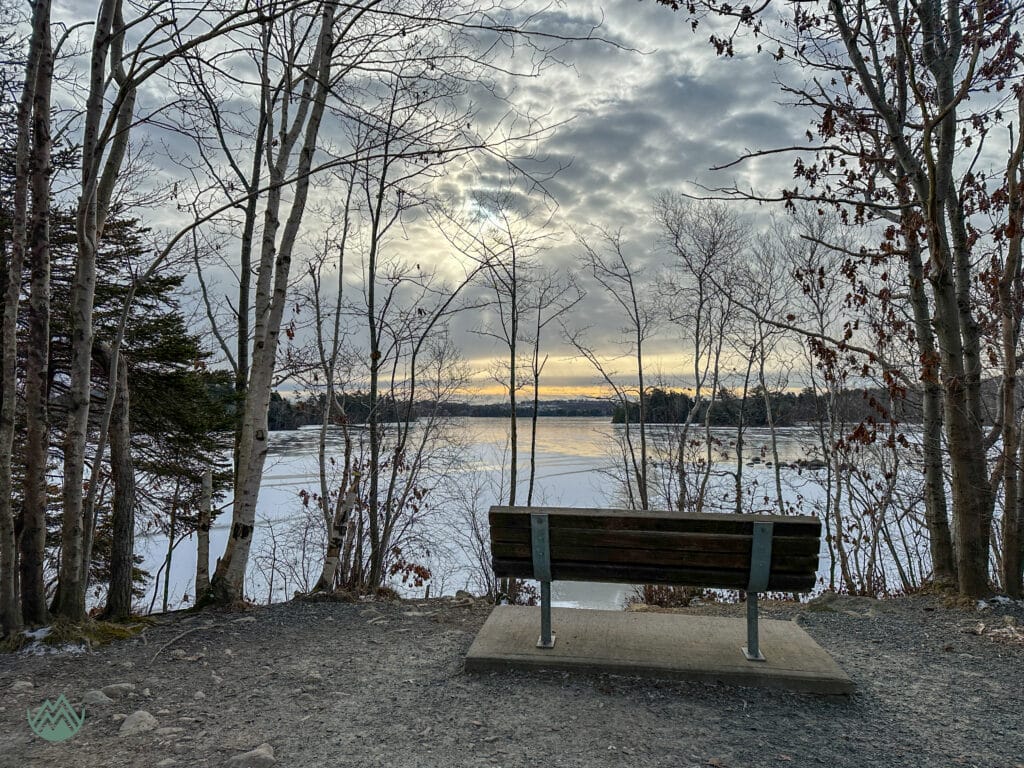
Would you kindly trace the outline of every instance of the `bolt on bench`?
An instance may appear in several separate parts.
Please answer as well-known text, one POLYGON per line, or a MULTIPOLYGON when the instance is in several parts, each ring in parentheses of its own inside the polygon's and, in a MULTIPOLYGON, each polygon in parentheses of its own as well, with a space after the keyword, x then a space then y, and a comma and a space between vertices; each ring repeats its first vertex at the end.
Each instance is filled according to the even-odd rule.
POLYGON ((532 578, 541 582, 541 632, 537 647, 552 648, 556 640, 551 625, 551 580, 670 585, 745 590, 747 594, 747 646, 741 650, 749 661, 765 661, 758 642, 758 594, 766 591, 809 592, 815 584, 820 546, 821 524, 817 517, 722 514, 685 514, 623 510, 493 506, 489 513, 493 569, 497 577, 532 578))

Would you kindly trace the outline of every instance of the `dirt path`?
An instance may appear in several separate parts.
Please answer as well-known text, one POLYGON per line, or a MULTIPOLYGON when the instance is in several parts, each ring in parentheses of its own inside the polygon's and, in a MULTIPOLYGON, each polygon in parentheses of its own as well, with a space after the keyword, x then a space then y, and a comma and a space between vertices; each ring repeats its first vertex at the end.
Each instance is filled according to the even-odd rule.
MULTIPOLYGON (((984 610, 947 608, 933 598, 881 602, 843 598, 815 612, 785 604, 766 607, 765 615, 795 617, 855 680, 859 692, 845 700, 704 684, 666 683, 604 676, 522 673, 467 676, 461 661, 490 607, 471 600, 392 604, 291 603, 234 614, 166 616, 139 637, 81 655, 0 656, 0 766, 42 768, 206 766, 316 768, 324 766, 454 767, 461 766, 650 766, 738 768, 744 766, 972 766, 1024 768, 1024 646, 1013 640, 1024 621, 1024 606, 1000 603, 984 610), (64 693, 73 703, 105 686, 113 701, 88 705, 82 731, 66 742, 51 745, 30 733, 25 711, 64 693), (120 735, 124 717, 142 709, 154 716, 136 735, 120 735), (274 763, 266 749, 238 758, 265 743, 273 749, 274 763)), ((740 614, 738 605, 702 610, 740 614)))

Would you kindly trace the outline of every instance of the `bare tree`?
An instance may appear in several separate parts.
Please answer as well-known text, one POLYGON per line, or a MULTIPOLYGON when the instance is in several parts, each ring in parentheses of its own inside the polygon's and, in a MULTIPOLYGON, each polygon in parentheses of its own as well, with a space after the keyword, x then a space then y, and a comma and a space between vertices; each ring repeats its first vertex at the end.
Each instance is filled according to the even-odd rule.
MULTIPOLYGON (((959 592, 973 597, 989 590, 989 561, 995 493, 986 455, 1002 427, 988 434, 984 426, 982 381, 986 374, 985 309, 972 294, 982 253, 1004 236, 1014 215, 1006 204, 1009 182, 1006 167, 989 164, 984 150, 992 127, 1000 122, 1020 75, 1019 30, 1022 10, 1018 4, 920 3, 871 2, 853 5, 834 1, 818 5, 787 3, 792 14, 764 15, 769 4, 740 13, 716 3, 689 3, 691 16, 724 12, 737 16, 737 29, 756 27, 759 49, 769 39, 777 57, 792 62, 798 71, 823 73, 781 87, 790 99, 814 114, 808 145, 757 149, 739 160, 793 151, 797 186, 775 194, 720 190, 729 196, 784 202, 806 199, 835 208, 857 224, 879 219, 889 223, 871 257, 909 264, 903 286, 919 327, 930 317, 931 333, 919 334, 919 375, 905 377, 937 382, 942 398, 942 420, 952 475, 953 563, 959 592), (1000 220, 994 228, 984 221, 974 198, 995 199, 1000 220), (982 92, 998 94, 989 100, 972 98, 982 92)), ((930 477, 927 497, 929 526, 939 539, 934 548, 937 580, 949 579, 941 505, 937 503, 935 477, 930 477)), ((733 54, 735 38, 712 38, 720 53, 733 54)), ((930 403, 926 431, 937 423, 934 403, 930 403)), ((890 368, 886 375, 899 378, 901 372, 890 368)), ((851 268, 869 260, 851 259, 851 268)))
POLYGON ((643 270, 626 253, 626 246, 620 232, 599 230, 599 244, 594 245, 584 236, 577 234, 585 267, 604 292, 606 299, 621 312, 625 324, 622 331, 625 354, 631 357, 637 384, 639 456, 633 452, 629 429, 630 399, 626 390, 613 383, 613 377, 599 361, 597 352, 584 344, 579 333, 571 334, 570 340, 581 354, 593 364, 616 393, 626 414, 625 438, 628 448, 628 461, 631 465, 636 485, 639 507, 645 510, 650 508, 647 409, 647 393, 645 383, 644 344, 655 329, 658 317, 658 310, 653 292, 642 280, 643 270))
POLYGON ((532 347, 530 365, 532 384, 532 394, 530 436, 530 465, 526 505, 532 507, 536 475, 536 444, 538 423, 541 376, 548 360, 548 355, 540 356, 543 349, 543 333, 552 322, 558 322, 583 300, 585 295, 572 273, 561 279, 553 269, 541 268, 530 286, 526 304, 533 315, 532 330, 529 340, 532 347))
POLYGON ((720 392, 723 350, 738 309, 731 300, 729 291, 722 290, 718 276, 721 271, 730 272, 739 261, 749 238, 749 230, 735 213, 719 203, 697 203, 677 194, 665 194, 655 200, 655 215, 661 229, 661 242, 672 257, 672 267, 664 282, 663 300, 667 317, 680 328, 693 366, 694 402, 678 435, 675 463, 678 482, 677 509, 703 511, 713 467, 713 451, 715 440, 711 432, 712 414, 720 392), (691 429, 695 419, 703 416, 704 422, 697 476, 691 479, 692 450, 691 429))

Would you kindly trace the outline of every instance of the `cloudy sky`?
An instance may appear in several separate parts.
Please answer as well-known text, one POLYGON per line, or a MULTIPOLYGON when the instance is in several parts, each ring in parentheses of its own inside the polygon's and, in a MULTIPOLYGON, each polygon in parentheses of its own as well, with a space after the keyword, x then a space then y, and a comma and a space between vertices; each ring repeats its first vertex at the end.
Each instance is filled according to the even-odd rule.
MULTIPOLYGON (((716 173, 708 169, 735 159, 743 150, 799 143, 804 137, 807 116, 778 103, 782 96, 773 81, 781 75, 771 55, 742 52, 730 60, 717 57, 707 40, 713 28, 705 24, 694 34, 683 16, 650 0, 608 0, 544 4, 531 23, 534 30, 577 37, 598 24, 595 34, 613 43, 590 41, 569 43, 556 52, 561 64, 549 65, 539 77, 498 83, 518 107, 559 127, 545 134, 535 148, 537 160, 524 164, 537 173, 563 168, 545 183, 547 197, 535 193, 536 208, 543 208, 552 242, 542 257, 544 264, 565 273, 579 271, 580 250, 572 232, 591 232, 594 225, 621 231, 631 260, 646 282, 656 283, 667 257, 657 246, 658 232, 651 215, 652 200, 657 193, 726 186, 775 191, 791 179, 791 159, 759 160, 716 173)), ((587 326, 589 342, 609 361, 609 368, 628 374, 629 361, 610 362, 622 350, 615 343, 623 323, 611 298, 581 275, 587 294, 568 322, 574 327, 587 326)), ((545 350, 552 357, 545 371, 545 391, 548 397, 594 392, 599 378, 551 328, 545 350)), ((141 133, 152 153, 150 182, 158 189, 171 188, 193 148, 187 136, 148 125, 141 133)), ((475 393, 483 397, 496 392, 485 373, 496 350, 491 340, 472 331, 487 324, 487 310, 479 310, 452 323, 456 340, 476 374, 475 393)), ((403 228, 409 239, 392 243, 395 251, 412 252, 454 276, 459 272, 449 246, 421 220, 403 228)), ((675 385, 686 386, 686 351, 670 328, 652 338, 647 352, 652 373, 675 385)), ((491 188, 501 169, 480 160, 455 168, 437 186, 461 191, 466 198, 491 188)), ((55 16, 68 22, 88 19, 95 11, 95 3, 84 0, 58 5, 55 16)), ((176 215, 172 207, 156 208, 146 215, 148 223, 172 229, 176 215)), ((476 103, 484 123, 506 109, 481 93, 476 103)), ((152 81, 139 103, 157 105, 166 97, 158 81, 152 81)), ((315 211, 307 217, 307 238, 314 239, 323 222, 315 211)), ((314 201, 338 195, 337 189, 322 186, 313 192, 314 201)), ((209 278, 215 291, 222 288, 214 268, 209 278)), ((230 294, 230 275, 222 271, 224 293, 230 294)), ((348 280, 358 289, 357 271, 348 280)), ((328 136, 337 126, 325 125, 323 130, 328 136)))

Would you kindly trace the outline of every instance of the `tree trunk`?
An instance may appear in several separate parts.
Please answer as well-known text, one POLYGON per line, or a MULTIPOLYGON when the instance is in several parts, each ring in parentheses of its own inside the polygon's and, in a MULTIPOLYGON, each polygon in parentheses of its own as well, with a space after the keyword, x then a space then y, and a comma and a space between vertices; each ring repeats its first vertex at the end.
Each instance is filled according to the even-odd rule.
POLYGON ((111 31, 118 4, 117 0, 103 0, 98 11, 91 53, 90 86, 85 109, 85 123, 82 142, 82 167, 81 190, 76 213, 77 258, 70 303, 70 329, 71 359, 69 369, 67 420, 64 447, 61 554, 58 587, 53 609, 60 616, 76 621, 85 620, 85 585, 83 491, 85 460, 90 402, 93 332, 93 312, 96 278, 96 256, 102 225, 99 219, 99 178, 103 152, 99 137, 107 80, 107 63, 111 40, 111 31))
POLYGON ((213 488, 213 473, 211 469, 206 469, 203 475, 202 489, 197 530, 197 556, 195 592, 197 599, 208 591, 210 586, 209 567, 209 535, 212 518, 213 488))
POLYGON ((313 591, 329 591, 334 588, 339 567, 342 563, 343 552, 351 525, 350 519, 358 498, 358 489, 360 474, 358 470, 353 470, 350 488, 341 493, 328 534, 328 545, 323 570, 313 591))
MULTIPOLYGON (((989 592, 988 562, 992 504, 992 495, 987 470, 984 442, 979 422, 972 410, 965 383, 969 373, 965 368, 963 346, 959 328, 957 300, 946 262, 933 256, 933 263, 929 277, 934 287, 936 317, 935 326, 939 342, 946 435, 952 474, 952 492, 956 539, 955 556, 960 594, 973 597, 983 596, 989 592)), ((931 250, 938 244, 929 243, 931 250)))
POLYGON ((111 388, 115 390, 110 430, 110 461, 114 487, 112 510, 113 539, 111 557, 111 574, 105 615, 107 619, 117 620, 126 619, 131 615, 134 562, 134 531, 137 493, 131 449, 130 396, 128 385, 128 368, 124 357, 120 356, 116 364, 116 371, 110 370, 111 388))
MULTIPOLYGON (((933 581, 940 586, 954 587, 957 583, 955 563, 947 509, 942 440, 942 388, 939 382, 939 356, 936 350, 928 298, 924 286, 924 274, 920 243, 913 223, 909 218, 909 212, 905 207, 902 219, 907 244, 908 276, 916 339, 922 367, 920 378, 923 383, 922 402, 923 455, 925 482, 925 511, 933 568, 933 581)), ((902 203, 909 206, 909 199, 904 196, 902 203)))
POLYGON ((1002 527, 1003 548, 1002 579, 1004 589, 1012 598, 1022 597, 1022 567, 1024 563, 1024 525, 1018 500, 1023 469, 1019 460, 1018 447, 1020 436, 1016 399, 1018 367, 1017 350, 1020 333, 1022 249, 1024 242, 1024 194, 1020 177, 1024 159, 1024 93, 1018 90, 1018 135, 1007 165, 1008 212, 1006 229, 1009 241, 1006 260, 998 288, 1003 364, 1003 452, 1004 496, 1002 527))
POLYGON ((21 292, 22 275, 27 245, 28 201, 32 158, 32 119, 35 103, 35 93, 41 61, 49 47, 49 2, 37 2, 33 9, 32 28, 25 79, 16 117, 15 177, 13 195, 12 236, 4 298, 0 371, 0 628, 5 635, 19 630, 22 624, 17 591, 17 550, 12 506, 13 494, 12 462, 15 432, 17 344, 17 323, 21 292))
MULTIPOLYGON (((29 262, 31 280, 27 321, 27 343, 25 349, 25 402, 26 434, 22 524, 20 540, 20 581, 23 621, 29 625, 38 626, 46 623, 48 616, 44 576, 46 516, 48 498, 47 475, 49 439, 48 404, 50 286, 49 207, 51 166, 50 103, 53 68, 49 32, 40 36, 40 56, 34 93, 33 124, 33 148, 31 162, 32 211, 29 262)), ((49 29, 49 10, 47 1, 40 24, 49 29)))
POLYGON ((518 437, 517 398, 517 367, 519 312, 519 294, 518 275, 515 244, 510 233, 511 257, 509 291, 510 321, 509 346, 509 383, 510 423, 510 465, 508 505, 515 506, 517 494, 518 476, 518 437))
POLYGON ((533 389, 531 407, 530 438, 530 463, 527 499, 526 506, 532 506, 536 474, 536 447, 539 406, 539 381, 540 377, 539 348, 540 324, 538 323, 537 335, 534 342, 533 381, 533 389))

